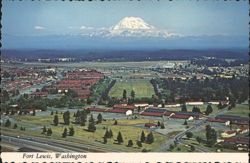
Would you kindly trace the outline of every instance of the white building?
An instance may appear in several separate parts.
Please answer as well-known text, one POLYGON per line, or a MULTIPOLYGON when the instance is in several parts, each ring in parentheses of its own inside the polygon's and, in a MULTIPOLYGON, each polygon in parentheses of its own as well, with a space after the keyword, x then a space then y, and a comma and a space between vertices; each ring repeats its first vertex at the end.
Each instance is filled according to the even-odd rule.
POLYGON ((126 112, 126 116, 132 115, 133 113, 133 111, 131 110, 127 110, 126 112))

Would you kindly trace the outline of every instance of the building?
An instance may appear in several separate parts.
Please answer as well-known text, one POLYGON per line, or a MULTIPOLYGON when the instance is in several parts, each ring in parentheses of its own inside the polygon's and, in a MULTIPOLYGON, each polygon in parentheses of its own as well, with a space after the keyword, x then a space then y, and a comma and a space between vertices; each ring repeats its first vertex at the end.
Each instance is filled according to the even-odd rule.
POLYGON ((215 120, 220 121, 225 121, 223 122, 229 121, 233 124, 240 125, 249 125, 249 117, 244 117, 229 115, 219 115, 215 117, 215 120))
POLYGON ((151 128, 156 128, 157 126, 157 124, 151 123, 145 123, 144 127, 151 128))
POLYGON ((180 114, 171 114, 173 115, 169 116, 169 118, 182 119, 186 119, 192 121, 190 120, 194 120, 194 117, 190 115, 180 114))
POLYGON ((131 110, 127 110, 126 112, 126 116, 132 115, 133 113, 133 111, 131 110))
POLYGON ((47 97, 48 96, 48 92, 34 92, 29 95, 32 97, 47 97))
POLYGON ((229 138, 235 136, 236 136, 237 132, 238 131, 233 130, 232 131, 228 131, 221 133, 221 137, 224 138, 229 138))
POLYGON ((113 107, 113 109, 119 109, 130 110, 134 111, 133 110, 137 108, 133 105, 123 104, 115 104, 113 107))
POLYGON ((189 101, 184 103, 187 105, 196 106, 200 105, 204 105, 204 102, 198 101, 189 101))
POLYGON ((77 97, 77 98, 86 99, 90 97, 91 95, 91 87, 97 83, 98 83, 100 79, 104 77, 104 76, 102 73, 95 70, 84 70, 78 71, 80 70, 76 71, 73 71, 66 73, 65 78, 50 86, 45 87, 45 88, 48 92, 52 92, 63 93, 67 92, 70 90, 71 90, 76 93, 77 97))

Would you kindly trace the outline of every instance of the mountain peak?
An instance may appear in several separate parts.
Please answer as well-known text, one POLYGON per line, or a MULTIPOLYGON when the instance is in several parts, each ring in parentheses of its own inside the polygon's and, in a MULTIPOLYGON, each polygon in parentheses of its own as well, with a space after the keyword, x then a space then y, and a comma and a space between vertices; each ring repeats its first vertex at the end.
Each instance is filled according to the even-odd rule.
POLYGON ((134 17, 130 16, 132 17, 126 17, 119 21, 116 25, 112 27, 112 30, 122 30, 126 29, 131 30, 143 30, 154 29, 154 27, 145 22, 142 18, 138 17, 134 17))

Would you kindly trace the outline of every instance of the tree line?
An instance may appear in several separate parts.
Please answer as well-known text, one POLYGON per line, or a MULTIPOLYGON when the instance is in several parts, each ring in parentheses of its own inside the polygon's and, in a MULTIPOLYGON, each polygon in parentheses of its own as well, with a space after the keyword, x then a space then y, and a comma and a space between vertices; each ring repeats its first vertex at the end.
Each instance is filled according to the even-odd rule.
POLYGON ((230 101, 238 102, 239 103, 243 102, 248 99, 248 77, 234 77, 230 79, 218 78, 199 80, 195 77, 186 80, 176 79, 160 79, 158 78, 150 80, 155 89, 158 99, 164 99, 166 103, 170 102, 177 102, 182 103, 186 101, 190 101, 193 100, 197 101, 201 100, 207 102, 214 100, 226 100, 226 97, 229 97, 230 101), (164 91, 158 92, 158 87, 164 91))

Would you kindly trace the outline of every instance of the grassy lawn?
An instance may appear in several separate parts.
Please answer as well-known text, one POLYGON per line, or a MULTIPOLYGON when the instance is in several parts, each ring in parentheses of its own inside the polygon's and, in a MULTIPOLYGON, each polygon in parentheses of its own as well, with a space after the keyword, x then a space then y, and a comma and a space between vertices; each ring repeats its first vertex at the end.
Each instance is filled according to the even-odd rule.
MULTIPOLYGON (((206 111, 207 105, 205 104, 203 105, 199 105, 196 107, 200 108, 200 109, 202 113, 206 111)), ((218 112, 218 108, 217 105, 211 105, 213 110, 214 111, 210 114, 216 114, 218 112)), ((168 108, 168 110, 177 111, 181 111, 181 107, 175 107, 171 108, 168 108)), ((187 105, 187 111, 192 112, 192 110, 194 106, 187 105)))
POLYGON ((249 116, 249 106, 247 105, 241 104, 237 104, 236 107, 229 111, 224 114, 227 115, 234 115, 238 116, 247 117, 249 116))
MULTIPOLYGON (((61 124, 55 126, 51 124, 53 120, 54 115, 44 116, 35 116, 25 115, 15 117, 19 119, 18 125, 18 129, 14 129, 8 128, 16 133, 24 133, 28 135, 47 137, 53 139, 57 139, 74 142, 78 143, 82 143, 98 145, 111 149, 115 149, 118 151, 137 152, 141 152, 142 149, 145 148, 152 151, 156 150, 162 143, 166 141, 166 137, 162 135, 155 132, 153 133, 154 137, 154 143, 150 144, 143 143, 143 147, 138 149, 136 143, 143 129, 146 135, 149 133, 149 130, 136 127, 132 125, 141 124, 149 121, 145 119, 129 120, 125 119, 121 120, 118 120, 118 125, 113 125, 114 121, 109 119, 101 124, 96 125, 96 132, 89 132, 85 130, 88 126, 82 126, 75 124, 71 124, 68 126, 61 124), (70 127, 73 126, 75 131, 75 136, 67 136, 66 138, 62 138, 62 134, 65 127, 68 128, 70 127), (109 139, 107 144, 103 144, 103 137, 105 133, 106 128, 111 129, 113 133, 113 138, 109 139), (50 127, 53 133, 51 137, 46 136, 41 134, 43 126, 50 127), (123 137, 124 143, 120 145, 116 144, 116 138, 119 131, 121 132, 123 137), (133 140, 134 147, 127 147, 128 140, 133 140), (19 131, 21 126, 26 128, 26 131, 19 131)), ((58 114, 59 118, 59 122, 63 122, 62 114, 58 114)), ((71 120, 75 119, 71 114, 71 120)))
POLYGON ((124 80, 126 79, 117 80, 116 84, 114 85, 109 93, 109 96, 112 97, 122 97, 123 92, 124 88, 127 92, 127 96, 130 96, 131 91, 134 90, 135 92, 135 97, 137 98, 148 97, 152 97, 153 94, 155 94, 153 87, 149 80, 143 80, 137 79, 139 80, 132 79, 124 80))

